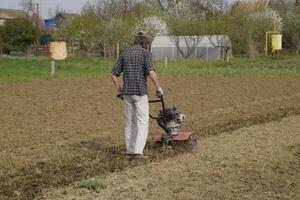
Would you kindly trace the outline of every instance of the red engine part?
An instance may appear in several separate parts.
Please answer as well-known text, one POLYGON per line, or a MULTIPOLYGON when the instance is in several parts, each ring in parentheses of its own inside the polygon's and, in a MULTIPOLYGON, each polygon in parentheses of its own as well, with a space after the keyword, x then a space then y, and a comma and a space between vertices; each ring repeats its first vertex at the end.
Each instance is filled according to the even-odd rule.
MULTIPOLYGON (((180 132, 175 135, 172 135, 170 139, 170 141, 185 141, 189 140, 192 134, 191 132, 180 132)), ((165 135, 161 134, 156 134, 158 135, 154 135, 152 138, 153 141, 156 142, 163 142, 163 136, 165 135)))

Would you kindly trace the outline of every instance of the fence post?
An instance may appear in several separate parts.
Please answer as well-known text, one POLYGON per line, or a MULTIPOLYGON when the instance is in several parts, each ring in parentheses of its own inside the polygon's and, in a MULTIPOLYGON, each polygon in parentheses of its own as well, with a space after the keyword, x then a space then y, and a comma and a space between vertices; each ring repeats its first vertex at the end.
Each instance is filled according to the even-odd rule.
POLYGON ((119 58, 120 48, 119 41, 117 44, 117 58, 119 58))
POLYGON ((168 57, 165 57, 165 68, 169 67, 168 66, 168 57))
POLYGON ((52 78, 55 74, 55 64, 56 66, 55 60, 51 60, 50 74, 50 75, 52 78))

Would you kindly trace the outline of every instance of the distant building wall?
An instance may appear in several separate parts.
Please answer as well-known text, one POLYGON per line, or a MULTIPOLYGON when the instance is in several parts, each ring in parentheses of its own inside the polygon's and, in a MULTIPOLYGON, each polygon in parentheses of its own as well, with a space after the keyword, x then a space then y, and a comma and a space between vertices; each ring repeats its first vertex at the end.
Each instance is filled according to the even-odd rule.
POLYGON ((26 13, 24 11, 20 10, 8 9, 0 8, 0 26, 3 25, 4 25, 5 21, 16 18, 20 17, 23 18, 21 17, 26 17, 26 13))
POLYGON ((0 19, 0 26, 4 25, 4 24, 6 20, 4 19, 0 19))
MULTIPOLYGON (((224 54, 223 49, 221 46, 217 46, 212 44, 209 40, 215 40, 218 37, 211 36, 199 36, 200 39, 196 46, 188 57, 184 58, 177 48, 175 41, 172 40, 171 37, 167 36, 158 36, 156 37, 155 37, 152 43, 151 50, 153 57, 154 60, 165 60, 166 58, 169 60, 181 60, 185 59, 190 60, 219 60, 223 59, 224 54)), ((179 46, 181 51, 184 52, 184 55, 187 55, 188 50, 188 46, 186 44, 183 37, 179 37, 179 46)), ((219 36, 218 36, 219 39, 221 37, 219 36)), ((228 38, 226 37, 224 36, 224 38, 228 38)))

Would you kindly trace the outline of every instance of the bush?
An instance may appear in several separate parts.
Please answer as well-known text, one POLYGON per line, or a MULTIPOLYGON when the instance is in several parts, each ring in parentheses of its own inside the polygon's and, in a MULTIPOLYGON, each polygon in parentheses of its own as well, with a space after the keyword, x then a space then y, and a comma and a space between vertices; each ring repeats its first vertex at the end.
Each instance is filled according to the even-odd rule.
POLYGON ((15 18, 17 19, 12 19, 5 22, 4 26, 1 28, 0 41, 1 42, 4 50, 9 51, 25 51, 27 47, 34 44, 37 40, 39 36, 39 31, 35 26, 34 28, 33 22, 28 19, 20 18, 15 18))

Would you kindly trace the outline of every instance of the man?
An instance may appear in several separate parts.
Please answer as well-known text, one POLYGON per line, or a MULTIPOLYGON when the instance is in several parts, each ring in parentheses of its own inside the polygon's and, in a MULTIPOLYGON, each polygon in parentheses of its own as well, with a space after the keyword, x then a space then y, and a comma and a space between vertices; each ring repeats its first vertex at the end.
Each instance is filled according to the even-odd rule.
POLYGON ((118 91, 118 97, 124 99, 126 123, 125 132, 125 139, 127 154, 132 155, 143 156, 144 148, 147 140, 148 132, 149 112, 149 108, 147 92, 147 76, 149 76, 153 82, 156 88, 156 94, 159 98, 163 95, 163 91, 161 87, 156 73, 153 67, 152 60, 152 55, 149 49, 150 42, 145 32, 140 31, 135 35, 134 46, 126 49, 118 59, 111 72, 112 80, 118 91), (123 85, 118 78, 120 76, 123 71, 123 85))

